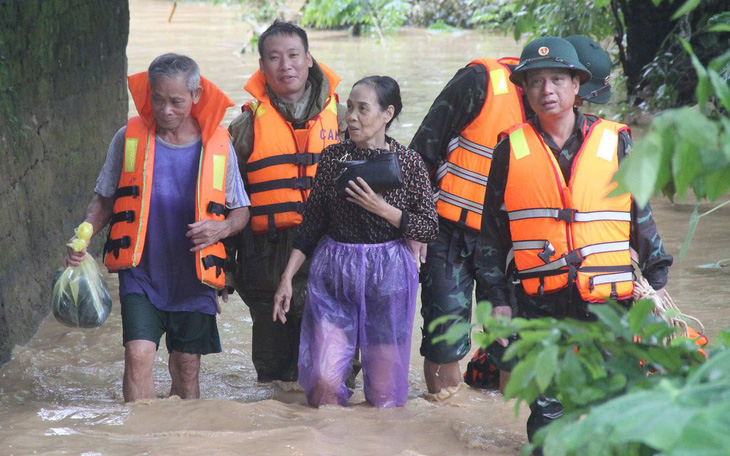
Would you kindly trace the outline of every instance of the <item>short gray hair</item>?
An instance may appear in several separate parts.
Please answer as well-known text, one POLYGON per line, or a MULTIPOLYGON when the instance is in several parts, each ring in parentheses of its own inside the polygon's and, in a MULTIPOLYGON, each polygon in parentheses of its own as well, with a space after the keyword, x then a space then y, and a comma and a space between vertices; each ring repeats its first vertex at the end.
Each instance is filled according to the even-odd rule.
POLYGON ((148 77, 150 85, 154 86, 158 80, 165 78, 183 78, 186 80, 187 88, 193 96, 195 90, 200 86, 200 70, 198 65, 194 60, 189 57, 172 53, 168 53, 159 56, 153 60, 148 69, 148 77))

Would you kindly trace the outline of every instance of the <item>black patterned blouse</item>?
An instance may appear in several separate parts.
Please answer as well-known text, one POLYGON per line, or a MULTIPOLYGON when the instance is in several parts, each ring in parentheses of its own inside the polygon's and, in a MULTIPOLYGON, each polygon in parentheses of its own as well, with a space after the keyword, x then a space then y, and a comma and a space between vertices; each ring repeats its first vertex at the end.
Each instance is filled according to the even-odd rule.
POLYGON ((338 172, 340 162, 346 160, 357 160, 376 156, 389 151, 380 149, 358 149, 353 141, 349 140, 329 146, 322 151, 313 186, 293 246, 309 256, 323 236, 327 235, 337 242, 368 244, 385 242, 401 238, 405 238, 423 242, 430 242, 436 238, 438 231, 438 220, 429 177, 422 159, 418 153, 398 143, 391 138, 385 137, 392 151, 398 154, 404 182, 401 188, 387 191, 382 194, 385 201, 402 211, 401 228, 396 228, 384 219, 337 195, 335 188, 334 179, 338 172))

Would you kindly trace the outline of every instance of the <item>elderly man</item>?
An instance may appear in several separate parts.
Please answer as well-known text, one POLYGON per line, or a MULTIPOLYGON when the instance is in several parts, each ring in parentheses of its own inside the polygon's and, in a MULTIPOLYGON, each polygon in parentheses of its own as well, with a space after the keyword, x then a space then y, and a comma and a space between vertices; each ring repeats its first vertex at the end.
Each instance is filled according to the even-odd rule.
POLYGON ((229 130, 252 201, 251 223, 236 240, 237 259, 234 286, 250 309, 253 322, 252 358, 260 382, 281 381, 296 381, 301 320, 303 312, 309 262, 305 263, 293 279, 293 294, 290 311, 285 323, 272 321, 273 299, 292 248, 292 243, 311 189, 321 149, 340 140, 340 133, 346 131, 345 109, 337 103, 335 91, 340 79, 332 70, 314 60, 309 52, 307 35, 303 29, 291 23, 276 21, 259 38, 259 70, 252 75, 244 88, 256 98, 243 105, 241 114, 230 123, 229 130))
MULTIPOLYGON (((111 272, 118 271, 125 356, 123 395, 126 402, 155 397, 153 364, 161 336, 165 332, 172 383, 170 394, 186 398, 200 398, 199 375, 201 355, 221 351, 216 319, 218 307, 216 290, 225 287, 224 265, 225 253, 221 240, 240 231, 249 219, 249 203, 237 165, 236 156, 225 129, 218 125, 232 101, 211 82, 201 77, 198 65, 189 57, 166 53, 156 58, 147 71, 129 76, 129 87, 139 114, 118 131, 112 141, 95 189, 95 195, 87 209, 86 221, 92 223, 95 235, 111 222, 111 229, 105 247, 105 263, 111 272)), ((77 253, 68 248, 64 265, 78 265, 87 251, 77 253)))
MULTIPOLYGON (((527 44, 510 79, 522 87, 536 116, 526 123, 515 126, 506 131, 495 149, 485 198, 480 242, 481 252, 478 279, 485 287, 495 315, 512 316, 511 293, 517 301, 517 315, 528 319, 547 316, 588 320, 594 318, 587 310, 588 303, 603 302, 610 297, 629 307, 632 298, 633 284, 632 249, 638 253, 638 264, 644 276, 655 289, 660 290, 665 286, 672 257, 665 252, 649 207, 637 207, 629 194, 613 197, 606 196, 614 186, 610 181, 620 162, 632 148, 629 127, 583 113, 574 106, 581 85, 591 79, 591 74, 580 62, 573 46, 562 38, 542 37, 527 44), (511 291, 510 282, 514 276, 519 282, 511 291)), ((532 439, 535 431, 561 415, 562 409, 558 401, 542 397, 530 406, 532 411, 527 424, 528 437, 532 439)))

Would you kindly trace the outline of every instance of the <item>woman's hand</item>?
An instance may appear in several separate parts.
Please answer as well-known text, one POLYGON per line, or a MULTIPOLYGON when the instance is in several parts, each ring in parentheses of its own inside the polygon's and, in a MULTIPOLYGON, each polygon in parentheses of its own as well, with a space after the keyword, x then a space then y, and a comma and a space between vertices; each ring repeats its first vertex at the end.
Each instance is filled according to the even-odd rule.
POLYGON ((278 318, 282 323, 286 323, 286 313, 288 313, 292 296, 292 280, 282 277, 279 285, 274 297, 273 321, 277 321, 278 318))
POLYGON ((345 190, 349 196, 345 199, 350 202, 356 204, 364 209, 385 219, 394 226, 399 228, 401 219, 402 211, 386 202, 380 194, 374 192, 362 178, 358 176, 357 181, 349 181, 348 186, 345 190))

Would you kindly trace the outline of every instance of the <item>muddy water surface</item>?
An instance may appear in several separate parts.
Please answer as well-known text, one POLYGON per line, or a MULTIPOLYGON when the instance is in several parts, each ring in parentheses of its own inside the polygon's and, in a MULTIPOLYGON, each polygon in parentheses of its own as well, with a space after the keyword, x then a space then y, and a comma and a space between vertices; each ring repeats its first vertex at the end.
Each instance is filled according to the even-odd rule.
MULTIPOLYGON (((528 412, 524 406, 516 419, 512 402, 505 402, 499 393, 464 388, 450 401, 438 405, 423 400, 422 358, 418 353, 421 323, 417 320, 412 350, 409 404, 396 410, 379 410, 366 406, 360 384, 348 408, 328 407, 316 410, 307 406, 302 392, 293 384, 257 385, 250 359, 251 319, 241 299, 232 296, 219 320, 224 353, 204 357, 201 378, 202 400, 162 399, 123 405, 121 394, 123 352, 118 302, 105 326, 92 330, 74 330, 61 326, 50 316, 30 343, 15 349, 12 360, 0 369, 0 455, 47 454, 51 455, 216 454, 281 455, 516 455, 525 443, 524 426, 528 412)), ((310 47, 315 58, 327 64, 344 79, 339 91, 344 100, 353 82, 369 74, 388 74, 399 79, 405 107, 391 134, 407 144, 432 101, 455 71, 473 58, 519 55, 519 46, 509 38, 473 32, 444 35, 408 29, 378 45, 368 38, 349 38, 345 32, 311 32, 310 47)), ((203 74, 224 89, 238 105, 249 99, 242 86, 258 65, 256 55, 238 53, 250 35, 250 29, 238 20, 238 11, 205 4, 179 2, 171 23, 167 23, 173 3, 153 0, 131 0, 131 29, 128 49, 129 73, 145 70, 150 61, 164 51, 188 54, 200 64, 203 74)), ((703 218, 687 259, 672 268, 668 290, 683 310, 703 319, 710 337, 730 323, 728 300, 730 268, 696 268, 730 257, 730 208, 703 218)), ((658 225, 669 252, 678 254, 693 205, 673 205, 662 199, 653 202, 658 225)), ((164 349, 155 363, 157 396, 164 399, 170 387, 164 349)), ((112 295, 117 296, 116 276, 107 276, 112 295)), ((232 107, 223 123, 227 124, 240 111, 232 107)))

